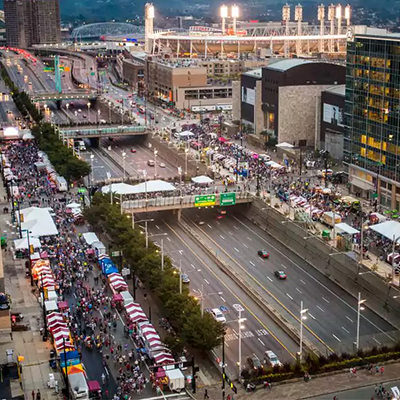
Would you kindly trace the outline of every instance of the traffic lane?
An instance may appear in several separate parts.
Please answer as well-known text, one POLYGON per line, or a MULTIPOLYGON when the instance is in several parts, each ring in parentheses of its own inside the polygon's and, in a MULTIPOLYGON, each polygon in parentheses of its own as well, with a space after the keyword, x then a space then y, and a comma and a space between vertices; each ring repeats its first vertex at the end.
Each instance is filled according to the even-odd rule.
MULTIPOLYGON (((163 247, 166 247, 172 244, 172 249, 179 249, 171 255, 176 254, 176 257, 180 257, 183 269, 187 265, 196 272, 190 274, 191 282, 190 286, 196 286, 197 288, 193 294, 198 297, 200 292, 202 283, 206 294, 208 289, 213 293, 223 292, 224 303, 222 300, 214 302, 216 297, 207 303, 207 297, 205 297, 206 302, 205 307, 213 308, 218 307, 222 304, 226 306, 230 309, 230 313, 226 315, 227 321, 227 329, 225 338, 226 350, 226 359, 234 374, 238 371, 234 369, 238 359, 238 331, 237 322, 232 322, 239 317, 234 311, 233 304, 243 304, 236 298, 223 288, 213 276, 202 269, 202 273, 198 273, 198 269, 204 268, 204 264, 186 254, 189 250, 180 249, 183 244, 178 238, 178 241, 173 240, 163 247)), ((246 364, 246 358, 254 353, 262 360, 265 350, 271 349, 282 359, 289 361, 291 358, 288 353, 282 354, 282 348, 271 341, 267 330, 254 318, 246 312, 242 312, 242 317, 248 319, 243 323, 246 327, 242 332, 242 365, 246 364)), ((185 243, 189 243, 191 239, 185 238, 185 243)), ((176 259, 178 266, 180 261, 176 259)))
MULTIPOLYGON (((255 304, 229 277, 216 266, 213 259, 203 249, 199 247, 195 240, 172 221, 164 221, 168 233, 167 240, 172 242, 175 248, 180 249, 185 249, 189 252, 191 263, 196 266, 193 261, 197 260, 202 269, 203 276, 202 281, 198 282, 198 285, 204 283, 204 277, 209 282, 214 282, 219 285, 215 287, 216 292, 223 291, 223 296, 226 301, 226 305, 233 310, 233 304, 240 304, 247 310, 242 314, 249 319, 251 318, 255 321, 256 330, 254 336, 261 339, 265 345, 264 351, 270 349, 274 351, 282 360, 293 360, 292 356, 297 350, 297 345, 288 337, 286 333, 269 318, 262 309, 255 304)), ((196 279, 195 274, 191 278, 196 279)))
MULTIPOLYGON (((273 275, 266 280, 262 270, 255 266, 260 263, 260 259, 256 254, 257 249, 249 250, 245 244, 247 237, 238 237, 238 242, 225 244, 224 240, 233 240, 229 232, 234 231, 236 236, 241 231, 240 224, 233 222, 233 226, 227 222, 231 220, 232 215, 217 223, 213 230, 213 239, 220 245, 235 249, 240 248, 240 253, 233 252, 235 258, 248 274, 252 275, 263 286, 281 301, 283 307, 287 307, 299 323, 297 316, 300 309, 300 301, 306 298, 303 294, 308 293, 309 301, 304 303, 304 308, 308 308, 308 320, 305 326, 309 327, 318 340, 325 342, 332 346, 341 348, 342 340, 351 345, 356 334, 356 325, 357 311, 348 304, 341 301, 339 296, 332 296, 327 292, 319 291, 320 286, 316 286, 314 281, 306 280, 303 275, 295 277, 288 273, 287 260, 283 265, 279 260, 280 253, 275 254, 268 248, 270 252, 270 259, 264 264, 270 264, 275 258, 279 263, 274 269, 284 270, 288 275, 288 280, 277 285, 273 284, 271 280, 277 281, 273 275), (314 291, 318 291, 318 302, 309 295, 314 291), (225 221, 229 225, 222 230, 218 230, 225 221), (222 232, 228 232, 224 237, 222 232), (339 307, 340 313, 336 312, 339 307), (327 315, 333 318, 328 319, 327 315)), ((361 335, 380 334, 380 328, 368 319, 366 315, 362 315, 366 322, 361 335)), ((205 233, 210 234, 211 228, 205 233)), ((383 319, 381 323, 388 324, 383 319)), ((391 342, 391 335, 387 339, 391 342)), ((254 244, 255 239, 250 238, 254 244)))
POLYGON ((94 175, 94 181, 104 181, 108 180, 107 173, 110 173, 112 179, 120 178, 122 176, 122 172, 110 161, 105 157, 104 157, 98 149, 91 149, 91 152, 84 152, 80 153, 80 157, 90 165, 91 165, 91 159, 90 157, 92 153, 94 156, 93 163, 94 169, 93 167, 94 175))
MULTIPOLYGON (((340 343, 338 335, 348 334, 347 330, 343 331, 337 321, 332 318, 326 319, 329 312, 328 305, 323 305, 324 309, 312 300, 307 301, 307 288, 303 285, 298 288, 297 280, 289 276, 287 280, 280 280, 274 276, 274 271, 279 270, 286 271, 280 262, 276 260, 277 264, 273 265, 274 254, 271 254, 269 259, 265 260, 257 255, 257 249, 253 246, 251 237, 236 237, 241 228, 236 229, 224 223, 230 216, 219 221, 206 222, 207 228, 202 228, 215 241, 216 245, 221 246, 221 251, 228 249, 235 250, 230 252, 228 262, 263 296, 269 295, 271 302, 294 326, 298 326, 300 322, 299 317, 302 299, 304 303, 304 308, 308 310, 308 320, 304 323, 304 327, 311 330, 312 334, 311 340, 315 343, 315 339, 323 344, 327 344, 334 347, 340 343)), ((341 314, 340 319, 345 323, 345 317, 341 314)))
MULTIPOLYGON (((246 222, 240 221, 235 217, 237 222, 248 229, 248 231, 259 238, 263 238, 264 243, 269 246, 269 248, 275 251, 285 258, 288 262, 287 268, 291 267, 291 271, 300 270, 307 278, 306 282, 319 286, 328 294, 340 304, 341 303, 347 307, 347 310, 352 310, 356 313, 357 300, 325 276, 312 267, 311 267, 293 252, 290 253, 290 259, 286 254, 288 253, 288 249, 270 235, 259 228, 250 221, 240 214, 239 216, 246 222)), ((378 331, 392 331, 396 328, 386 321, 384 319, 368 308, 368 304, 365 304, 366 308, 362 315, 362 319, 372 325, 378 326, 378 331)))

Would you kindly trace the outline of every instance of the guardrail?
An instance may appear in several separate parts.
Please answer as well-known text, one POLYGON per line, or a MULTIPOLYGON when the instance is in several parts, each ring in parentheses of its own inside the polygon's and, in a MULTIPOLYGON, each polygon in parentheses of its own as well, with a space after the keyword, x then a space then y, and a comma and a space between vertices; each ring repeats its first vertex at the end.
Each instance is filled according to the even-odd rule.
MULTIPOLYGON (((122 206, 123 210, 137 209, 160 208, 164 207, 167 208, 186 208, 195 207, 195 199, 197 196, 208 195, 206 194, 200 194, 196 195, 177 196, 167 197, 160 197, 144 199, 123 201, 122 206)), ((248 192, 236 192, 236 204, 241 203, 245 203, 254 201, 252 195, 248 192)), ((220 204, 220 197, 216 194, 215 204, 208 207, 219 206, 220 204)))
POLYGON ((124 127, 115 127, 89 128, 83 129, 65 130, 61 129, 62 135, 69 137, 84 136, 107 135, 120 134, 143 133, 146 131, 146 127, 142 126, 128 126, 124 127))

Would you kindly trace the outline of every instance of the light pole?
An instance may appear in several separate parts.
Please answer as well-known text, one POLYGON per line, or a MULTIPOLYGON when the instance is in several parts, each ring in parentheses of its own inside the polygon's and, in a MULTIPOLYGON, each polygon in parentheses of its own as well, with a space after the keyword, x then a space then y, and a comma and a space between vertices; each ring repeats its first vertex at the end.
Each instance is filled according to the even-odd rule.
POLYGON ((187 147, 185 150, 185 176, 187 176, 188 168, 188 154, 189 150, 187 147))
POLYGON ((94 154, 92 154, 90 155, 91 163, 91 185, 93 188, 94 182, 94 154))
POLYGON ((179 289, 181 296, 182 294, 182 271, 181 258, 179 261, 179 289))
POLYGON ((145 194, 146 208, 147 206, 147 200, 148 202, 147 193, 147 171, 145 170, 143 170, 143 175, 145 182, 145 194))
MULTIPOLYGON (((32 270, 31 254, 30 241, 30 233, 32 232, 27 229, 24 229, 20 231, 22 232, 26 232, 27 233, 28 255, 29 270, 31 282, 31 286, 33 287, 34 286, 32 270)), ((21 221, 20 222, 21 224, 21 221)))
POLYGON ((400 239, 400 237, 399 235, 396 239, 395 235, 393 235, 392 252, 392 258, 391 262, 392 270, 392 283, 394 280, 395 262, 395 249, 397 241, 400 239))
POLYGON ((241 360, 242 356, 241 339, 241 330, 244 329, 244 325, 242 325, 242 322, 246 321, 246 318, 241 318, 241 310, 239 310, 238 324, 239 332, 239 339, 238 337, 239 345, 239 358, 238 363, 239 379, 241 375, 241 360))
POLYGON ((99 108, 97 111, 96 117, 97 121, 96 119, 96 124, 99 125, 101 113, 101 111, 99 108))
POLYGON ((88 111, 88 122, 90 122, 90 111, 91 103, 89 102, 87 103, 88 111))
POLYGON ((110 125, 112 124, 111 115, 111 108, 112 102, 110 101, 108 102, 109 110, 109 121, 110 125))
POLYGON ((303 309, 303 301, 301 301, 300 312, 300 339, 299 358, 300 362, 302 360, 302 356, 303 338, 303 320, 307 319, 306 315, 303 315, 309 310, 307 309, 303 309))
POLYGON ((362 304, 366 302, 366 299, 361 299, 361 292, 359 292, 358 295, 357 315, 357 332, 356 343, 356 347, 357 353, 359 349, 360 331, 360 315, 362 310, 364 310, 364 307, 362 307, 362 304))
POLYGON ((155 168, 155 180, 157 177, 157 154, 158 152, 155 148, 154 152, 154 156, 155 168))
POLYGON ((161 270, 164 271, 164 246, 163 239, 161 239, 161 270))
POLYGON ((126 158, 126 153, 124 152, 122 153, 123 161, 123 181, 125 181, 126 175, 126 168, 125 164, 126 158))

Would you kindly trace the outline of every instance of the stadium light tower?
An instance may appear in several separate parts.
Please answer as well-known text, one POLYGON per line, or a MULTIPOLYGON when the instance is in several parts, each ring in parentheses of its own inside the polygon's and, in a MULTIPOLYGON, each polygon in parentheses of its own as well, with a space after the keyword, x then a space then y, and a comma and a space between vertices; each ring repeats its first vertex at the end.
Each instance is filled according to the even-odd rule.
MULTIPOLYGON (((289 36, 290 30, 289 32, 290 12, 290 6, 291 5, 287 4, 283 6, 282 13, 282 21, 286 22, 285 23, 285 35, 288 36, 289 36)), ((284 43, 285 57, 288 57, 289 55, 289 42, 285 38, 284 43)))
MULTIPOLYGON (((302 7, 299 3, 295 8, 295 19, 298 23, 297 35, 300 37, 301 35, 302 37, 302 27, 303 9, 302 7)), ((301 39, 297 39, 296 44, 296 53, 299 57, 302 53, 302 43, 301 39)))
MULTIPOLYGON (((340 4, 336 6, 336 18, 338 22, 338 29, 337 31, 339 36, 341 34, 342 26, 342 7, 340 4)), ((340 40, 338 40, 337 45, 339 51, 340 45, 340 40)))
POLYGON ((233 5, 231 9, 231 15, 233 19, 233 34, 236 35, 237 31, 237 18, 239 18, 239 8, 237 5, 233 5))
POLYGON ((220 14, 222 21, 222 35, 225 35, 226 31, 225 26, 226 22, 226 18, 228 18, 228 8, 224 3, 220 8, 220 14))
POLYGON ((325 45, 324 43, 324 39, 322 38, 325 32, 325 6, 322 4, 321 3, 318 7, 318 19, 320 22, 320 32, 321 38, 319 42, 319 51, 320 53, 324 52, 325 45))
MULTIPOLYGON (((330 35, 333 36, 335 32, 335 18, 336 8, 332 3, 328 8, 328 19, 330 22, 330 35)), ((330 40, 330 52, 333 53, 334 51, 334 41, 332 37, 330 40)))
POLYGON ((154 15, 155 17, 154 5, 151 3, 146 3, 145 6, 145 52, 150 52, 152 48, 150 41, 150 36, 152 36, 154 32, 154 15))
POLYGON ((344 16, 346 20, 346 24, 348 28, 350 26, 351 12, 351 6, 348 4, 345 8, 345 12, 344 16))

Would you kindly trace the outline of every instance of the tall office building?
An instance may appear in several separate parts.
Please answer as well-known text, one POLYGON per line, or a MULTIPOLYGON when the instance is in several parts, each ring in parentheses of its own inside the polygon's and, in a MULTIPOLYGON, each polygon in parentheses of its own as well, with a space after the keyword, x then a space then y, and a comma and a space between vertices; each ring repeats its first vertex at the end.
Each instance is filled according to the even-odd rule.
POLYGON ((375 199, 377 203, 389 208, 400 210, 400 35, 396 34, 375 35, 363 34, 356 35, 348 41, 347 52, 345 115, 344 151, 344 160, 349 166, 349 181, 352 192, 357 193, 366 198, 375 199))
POLYGON ((59 0, 4 0, 4 9, 6 28, 7 45, 25 48, 35 44, 50 44, 59 43, 61 40, 60 19, 59 0))

